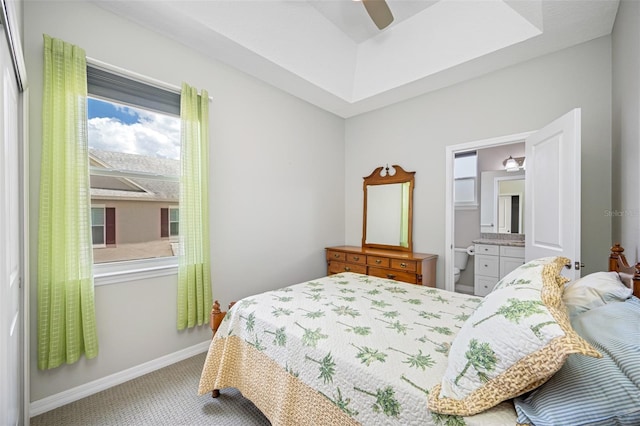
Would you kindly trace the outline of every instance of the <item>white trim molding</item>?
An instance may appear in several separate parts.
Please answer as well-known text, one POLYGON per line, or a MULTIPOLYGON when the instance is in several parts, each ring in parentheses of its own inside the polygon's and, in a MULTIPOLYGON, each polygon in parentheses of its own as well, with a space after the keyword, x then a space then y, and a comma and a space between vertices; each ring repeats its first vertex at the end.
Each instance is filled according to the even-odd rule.
POLYGON ((167 257, 103 263, 93 264, 94 286, 123 283, 124 282, 140 280, 178 274, 178 256, 167 257))
POLYGON ((446 167, 445 174, 445 247, 444 254, 445 290, 451 291, 455 291, 455 287, 453 267, 453 261, 455 218, 455 211, 453 199, 453 170, 455 153, 516 143, 525 141, 527 137, 533 133, 533 131, 521 133, 452 145, 446 147, 445 158, 445 163, 446 167))
POLYGON ((210 341, 208 340, 173 353, 122 371, 113 374, 39 400, 35 401, 30 404, 30 415, 33 417, 62 406, 81 399, 157 370, 207 351, 210 345, 210 341))

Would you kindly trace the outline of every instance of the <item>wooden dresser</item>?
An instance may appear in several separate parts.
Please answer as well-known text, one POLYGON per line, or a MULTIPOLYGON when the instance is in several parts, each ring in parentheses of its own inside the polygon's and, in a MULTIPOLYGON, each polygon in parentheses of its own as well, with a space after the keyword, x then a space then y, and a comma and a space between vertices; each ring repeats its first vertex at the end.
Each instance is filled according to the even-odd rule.
POLYGON ((356 247, 358 246, 338 246, 326 248, 327 270, 328 275, 345 272, 359 273, 411 283, 424 285, 432 287, 436 287, 436 266, 438 255, 390 250, 356 247))

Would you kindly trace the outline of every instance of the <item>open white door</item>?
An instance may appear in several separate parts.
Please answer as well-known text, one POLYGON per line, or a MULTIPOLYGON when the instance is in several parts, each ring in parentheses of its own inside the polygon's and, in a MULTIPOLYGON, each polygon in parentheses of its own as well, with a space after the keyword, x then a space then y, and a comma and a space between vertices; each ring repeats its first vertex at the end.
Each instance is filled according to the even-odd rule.
POLYGON ((512 203, 512 197, 509 195, 498 195, 498 222, 498 233, 511 233, 511 225, 512 219, 511 215, 512 203))
POLYGON ((525 197, 525 257, 526 261, 541 257, 552 256, 564 256, 571 260, 571 267, 564 269, 563 275, 571 279, 580 278, 581 180, 581 111, 578 107, 528 137, 525 142, 526 160, 525 197))

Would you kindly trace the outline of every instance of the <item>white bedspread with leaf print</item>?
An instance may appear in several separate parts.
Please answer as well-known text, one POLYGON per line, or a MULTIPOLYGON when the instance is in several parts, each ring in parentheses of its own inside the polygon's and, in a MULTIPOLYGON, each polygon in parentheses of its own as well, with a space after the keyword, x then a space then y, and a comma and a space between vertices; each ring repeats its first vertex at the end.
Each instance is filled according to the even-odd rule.
POLYGON ((287 371, 315 389, 360 423, 366 425, 396 424, 401 425, 515 425, 515 416, 512 404, 508 401, 484 413, 471 417, 448 416, 430 413, 427 407, 427 391, 440 381, 445 371, 448 348, 457 332, 482 299, 477 297, 353 273, 345 273, 325 277, 240 300, 226 316, 215 338, 236 335, 273 359, 287 371))

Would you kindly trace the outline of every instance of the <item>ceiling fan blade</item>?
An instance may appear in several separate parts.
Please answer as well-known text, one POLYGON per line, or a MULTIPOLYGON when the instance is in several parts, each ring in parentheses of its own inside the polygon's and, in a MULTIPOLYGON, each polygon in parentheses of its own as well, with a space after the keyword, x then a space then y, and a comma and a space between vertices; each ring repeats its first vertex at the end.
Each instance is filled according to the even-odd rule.
POLYGON ((369 15, 378 28, 382 30, 392 23, 394 19, 392 14, 385 0, 362 0, 362 2, 369 15))

